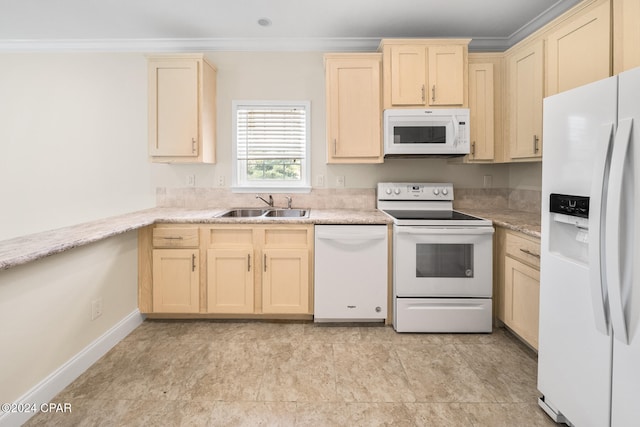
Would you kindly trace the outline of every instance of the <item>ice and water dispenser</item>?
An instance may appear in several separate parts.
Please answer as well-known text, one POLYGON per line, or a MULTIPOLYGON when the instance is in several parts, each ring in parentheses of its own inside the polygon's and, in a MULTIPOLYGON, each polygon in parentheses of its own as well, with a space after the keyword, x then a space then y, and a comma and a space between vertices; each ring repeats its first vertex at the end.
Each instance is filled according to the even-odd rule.
POLYGON ((589 232, 588 226, 589 208, 589 197, 551 193, 550 198, 549 211, 550 219, 549 242, 549 248, 550 252, 554 252, 578 262, 588 264, 588 254, 589 232))

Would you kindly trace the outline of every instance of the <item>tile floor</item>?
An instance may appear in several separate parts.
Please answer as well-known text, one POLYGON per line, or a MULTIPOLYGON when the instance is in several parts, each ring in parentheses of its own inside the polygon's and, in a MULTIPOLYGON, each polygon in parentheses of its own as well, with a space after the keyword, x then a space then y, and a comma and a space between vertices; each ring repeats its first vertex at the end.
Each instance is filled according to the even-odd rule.
POLYGON ((302 426, 538 426, 555 425, 537 405, 535 354, 502 328, 489 335, 396 334, 392 328, 379 325, 319 325, 301 322, 152 321, 148 320, 51 401, 72 404, 72 413, 38 414, 25 425, 31 426, 112 425, 141 426, 254 426, 261 425, 302 426))

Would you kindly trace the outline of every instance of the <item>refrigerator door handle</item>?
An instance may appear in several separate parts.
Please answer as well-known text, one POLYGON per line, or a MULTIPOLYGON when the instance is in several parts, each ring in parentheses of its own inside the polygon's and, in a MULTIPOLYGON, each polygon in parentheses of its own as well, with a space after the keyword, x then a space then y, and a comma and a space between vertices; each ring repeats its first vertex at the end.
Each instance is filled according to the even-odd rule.
POLYGON ((633 118, 619 120, 611 160, 611 167, 609 181, 609 190, 606 203, 607 211, 606 218, 605 249, 606 271, 608 288, 610 299, 610 307, 611 319, 615 338, 628 345, 628 336, 626 322, 624 316, 624 307, 622 299, 622 281, 626 279, 623 275, 624 261, 621 256, 619 243, 623 237, 621 227, 622 205, 622 190, 625 168, 625 160, 628 151, 633 123, 633 118))
POLYGON ((603 334, 608 336, 610 332, 608 314, 606 309, 607 305, 606 279, 602 266, 604 259, 604 235, 604 217, 603 212, 604 208, 605 186, 613 138, 613 123, 602 125, 598 141, 604 142, 596 145, 594 172, 594 178, 592 182, 590 201, 590 206, 599 208, 590 210, 588 222, 589 230, 589 239, 588 243, 590 284, 592 305, 596 329, 603 334))

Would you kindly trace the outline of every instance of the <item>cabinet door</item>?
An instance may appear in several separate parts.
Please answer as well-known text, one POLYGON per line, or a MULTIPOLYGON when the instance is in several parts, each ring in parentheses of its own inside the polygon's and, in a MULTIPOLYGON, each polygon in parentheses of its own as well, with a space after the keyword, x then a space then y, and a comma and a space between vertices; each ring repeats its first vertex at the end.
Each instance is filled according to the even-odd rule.
POLYGON ((368 54, 361 57, 330 57, 326 59, 327 122, 328 136, 328 163, 379 163, 383 161, 381 130, 381 58, 379 54, 368 54))
POLYGON ((265 249, 263 253, 263 263, 262 304, 264 313, 280 313, 284 314, 293 313, 304 314, 309 313, 309 251, 305 249, 265 249))
POLYGON ((537 349, 538 345, 539 301, 540 282, 539 275, 539 270, 530 267, 510 257, 506 257, 505 262, 505 323, 524 339, 533 347, 537 349))
POLYGON ((640 24, 640 2, 636 0, 613 0, 613 24, 614 74, 618 74, 624 71, 640 66, 640 24))
POLYGON ((469 156, 469 160, 492 160, 494 156, 494 88, 493 63, 469 64, 469 93, 471 152, 469 156))
POLYGON ((610 76, 610 64, 611 60, 610 43, 610 12, 609 3, 606 2, 593 9, 581 14, 549 35, 547 39, 547 86, 546 97, 555 94, 605 78, 610 76))
POLYGON ((151 156, 181 156, 198 157, 198 62, 192 59, 155 61, 149 61, 149 148, 151 156))
POLYGON ((426 76, 426 48, 423 46, 399 45, 397 46, 391 46, 391 102, 392 106, 424 106, 426 102, 426 88, 425 84, 426 76))
POLYGON ((207 254, 207 313, 254 313, 254 270, 255 260, 253 256, 253 247, 249 248, 225 249, 208 249, 207 254))
POLYGON ((428 48, 428 83, 427 88, 428 92, 427 97, 429 106, 458 106, 464 104, 464 51, 463 46, 457 45, 449 46, 432 46, 428 48))
POLYGON ((539 40, 532 45, 513 54, 509 58, 510 132, 510 139, 509 150, 511 159, 517 159, 530 158, 538 161, 542 155, 542 110, 543 88, 543 41, 539 40))
POLYGON ((153 253, 153 266, 152 271, 153 281, 152 296, 154 313, 199 313, 199 260, 197 249, 155 249, 153 253))

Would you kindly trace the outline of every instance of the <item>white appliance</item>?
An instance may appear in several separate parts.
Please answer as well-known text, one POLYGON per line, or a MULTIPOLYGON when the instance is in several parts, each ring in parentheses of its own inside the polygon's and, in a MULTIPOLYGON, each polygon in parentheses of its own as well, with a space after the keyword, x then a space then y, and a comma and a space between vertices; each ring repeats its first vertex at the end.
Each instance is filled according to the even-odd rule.
POLYGON ((544 395, 538 402, 554 420, 582 427, 623 426, 639 425, 640 414, 640 225, 636 224, 640 214, 640 68, 544 99, 544 146, 542 176, 542 228, 538 390, 544 395))
POLYGON ((469 109, 435 109, 431 110, 419 109, 386 109, 384 113, 384 151, 385 157, 406 157, 432 155, 449 156, 461 156, 470 153, 470 133, 469 120, 470 116, 469 109))
POLYGON ((386 225, 316 225, 315 230, 315 270, 314 297, 314 322, 367 321, 385 321, 387 316, 388 294, 388 230, 386 225))
POLYGON ((394 327, 397 332, 492 332, 492 235, 494 231, 491 221, 467 215, 453 210, 453 185, 449 183, 378 183, 377 208, 393 217, 393 287, 394 327))

